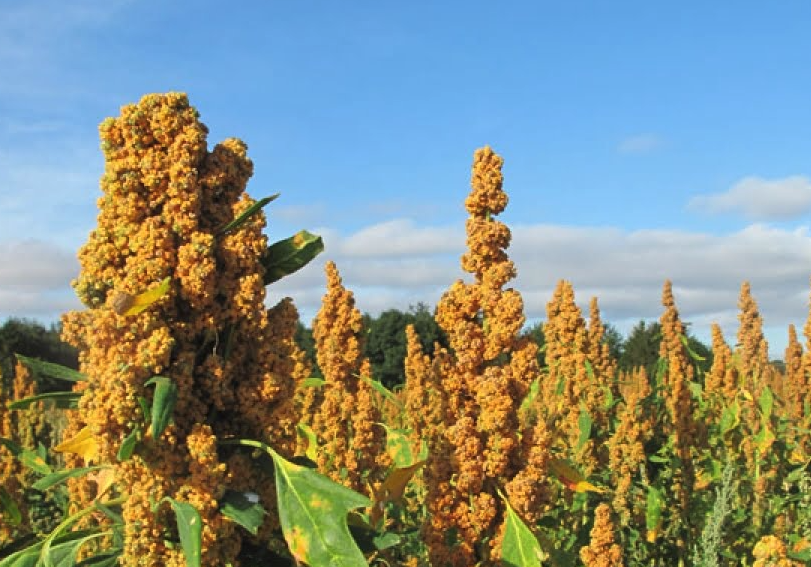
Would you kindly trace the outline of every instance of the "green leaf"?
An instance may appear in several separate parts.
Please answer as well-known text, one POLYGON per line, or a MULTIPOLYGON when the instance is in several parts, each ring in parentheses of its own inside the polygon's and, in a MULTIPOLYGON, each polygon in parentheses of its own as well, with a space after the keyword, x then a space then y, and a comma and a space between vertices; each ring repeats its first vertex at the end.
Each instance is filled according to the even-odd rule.
POLYGON ((300 385, 303 387, 322 387, 327 382, 323 378, 315 377, 309 377, 301 381, 300 385))
POLYGON ((324 250, 324 245, 321 237, 302 230, 293 236, 270 245, 263 256, 262 263, 265 269, 264 284, 268 285, 282 278, 295 272, 304 266, 324 250))
POLYGON ((267 513, 260 503, 251 500, 244 493, 231 490, 227 490, 225 494, 220 500, 220 506, 219 510, 221 514, 247 529, 251 534, 256 535, 263 522, 264 516, 267 513))
POLYGON ((218 235, 224 235, 242 226, 255 214, 266 205, 280 196, 280 194, 279 193, 263 198, 253 204, 240 215, 218 231, 218 235))
POLYGON ((541 559, 542 552, 540 544, 535 536, 510 505, 504 494, 499 491, 500 496, 504 502, 506 510, 505 522, 506 526, 501 547, 501 563, 509 567, 541 567, 541 559))
POLYGON ((690 357, 696 361, 705 361, 706 357, 702 356, 697 353, 690 347, 688 338, 684 335, 679 335, 680 340, 685 349, 690 357))
POLYGON ((36 375, 71 382, 80 382, 88 380, 86 375, 71 368, 62 365, 24 356, 19 354, 15 354, 16 358, 25 366, 36 375))
POLYGON ((24 450, 19 455, 19 460, 23 465, 40 474, 49 474, 53 472, 50 466, 37 451, 31 450, 24 450))
POLYGON ((519 409, 519 413, 523 413, 527 411, 532 406, 538 395, 540 390, 540 375, 532 382, 527 393, 521 403, 519 409))
POLYGON ((63 470, 48 474, 32 484, 32 487, 37 490, 44 491, 71 478, 81 477, 91 472, 105 468, 106 465, 96 465, 98 466, 85 467, 63 470))
POLYGON ((19 410, 26 409, 39 401, 53 402, 56 408, 70 409, 74 409, 78 407, 78 400, 82 397, 82 393, 78 392, 67 392, 62 391, 58 392, 52 392, 44 393, 32 396, 19 400, 8 403, 8 409, 19 410))
POLYGON ((579 435, 576 447, 578 453, 590 438, 592 430, 593 421, 591 416, 585 407, 582 407, 578 419, 579 435))
POLYGON ((401 537, 397 534, 390 532, 382 534, 376 535, 373 539, 373 543, 376 549, 380 551, 393 547, 401 543, 401 537))
POLYGON ((773 394, 771 390, 768 386, 764 386, 758 401, 763 417, 767 419, 771 417, 773 408, 774 400, 773 394))
POLYGON ((157 440, 167 427, 171 419, 178 395, 177 385, 169 378, 161 376, 154 376, 145 383, 146 386, 155 384, 155 390, 151 410, 151 429, 153 438, 157 440))
POLYGON ((740 422, 739 418, 740 408, 736 399, 733 403, 727 406, 723 409, 719 425, 721 434, 724 435, 736 428, 740 422))
POLYGON ((648 541, 652 543, 655 541, 661 527, 662 519, 662 512, 664 507, 665 501, 661 492, 653 486, 649 486, 648 489, 646 505, 646 527, 648 531, 647 536, 648 541))
POLYGON ((761 455, 765 454, 772 445, 776 438, 768 423, 764 420, 758 433, 754 438, 755 445, 760 451, 761 455))
POLYGON ((92 506, 89 506, 64 519, 49 535, 40 542, 41 546, 39 552, 39 558, 36 566, 43 565, 46 567, 56 567, 51 554, 52 548, 65 542, 74 540, 96 532, 88 531, 80 531, 70 532, 63 535, 63 532, 82 518, 92 513, 96 509, 92 506))
POLYGON ((88 558, 76 564, 76 567, 116 567, 119 563, 119 559, 123 551, 122 549, 118 548, 110 551, 106 551, 100 554, 88 558))
POLYGON ((591 381, 595 381, 595 375, 594 371, 593 366, 590 361, 587 359, 585 361, 585 367, 588 379, 591 381))
POLYGON ((16 552, 1 560, 0 561, 0 567, 36 567, 39 561, 40 552, 42 541, 32 546, 16 552))
POLYGON ((372 387, 376 391, 387 400, 397 407, 403 410, 403 406, 402 404, 392 391, 385 387, 382 383, 367 376, 360 376, 361 379, 372 387))
POLYGON ((297 426, 297 433, 307 441, 307 448, 305 452, 306 457, 316 463, 318 455, 318 440, 316 435, 310 426, 304 423, 299 423, 297 426))
POLYGON ((180 541, 186 561, 187 567, 200 567, 201 563, 202 529, 202 521, 198 511, 190 504, 186 502, 181 502, 169 497, 164 497, 162 501, 168 501, 171 505, 175 514, 180 541))
POLYGON ((0 505, 2 516, 7 524, 14 526, 18 526, 22 521, 22 514, 18 506, 11 496, 3 486, 0 486, 0 505))
POLYGON ((347 522, 347 515, 353 509, 370 506, 371 502, 368 498, 334 482, 313 470, 289 462, 264 443, 246 439, 223 440, 223 444, 242 445, 261 449, 270 454, 274 463, 279 515, 283 533, 291 553, 297 561, 312 566, 357 567, 368 567, 366 560, 350 534, 347 522))
POLYGON ((386 429, 386 452, 391 458, 396 467, 409 467, 417 461, 413 452, 410 441, 407 435, 407 431, 400 429, 391 428, 381 423, 380 425, 386 429))
POLYGON ((119 462, 127 461, 132 455, 137 444, 141 437, 142 433, 140 426, 136 426, 125 438, 120 446, 116 457, 119 462))
POLYGON ((79 532, 72 532, 66 535, 63 540, 49 547, 47 554, 44 559, 45 565, 49 565, 55 567, 75 567, 77 563, 76 557, 81 547, 86 543, 91 540, 110 535, 113 531, 99 532, 86 530, 79 532))

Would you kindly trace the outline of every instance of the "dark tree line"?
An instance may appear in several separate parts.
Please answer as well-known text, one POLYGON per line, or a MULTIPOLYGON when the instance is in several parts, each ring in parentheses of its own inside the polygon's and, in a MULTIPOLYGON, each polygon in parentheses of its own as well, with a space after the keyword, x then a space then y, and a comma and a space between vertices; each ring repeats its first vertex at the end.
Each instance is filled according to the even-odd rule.
MULTIPOLYGON (((78 353, 76 349, 60 340, 61 325, 53 324, 47 327, 38 322, 26 319, 10 318, 0 328, 0 372, 2 372, 2 385, 5 391, 9 391, 13 377, 14 367, 16 363, 14 355, 18 354, 60 364, 78 370, 78 353)), ((43 391, 48 391, 69 389, 71 385, 65 382, 46 380, 39 385, 43 391)))
MULTIPOLYGON (((424 353, 433 354, 435 345, 448 346, 446 337, 434 320, 432 312, 427 305, 421 303, 404 312, 396 309, 391 309, 374 316, 367 314, 363 316, 366 335, 363 353, 371 362, 375 378, 391 389, 404 381, 404 360, 406 353, 405 327, 412 323, 418 332, 424 353)), ((14 353, 58 363, 74 368, 79 367, 76 349, 60 341, 60 325, 45 326, 35 321, 11 318, 0 327, 0 365, 5 387, 9 387, 13 375, 14 353)), ((658 361, 661 338, 661 328, 658 322, 639 321, 625 338, 612 324, 607 324, 604 339, 621 370, 630 370, 643 365, 651 376, 658 361)), ((312 363, 314 376, 321 376, 315 357, 315 346, 311 329, 299 323, 296 339, 312 363)), ((694 363, 706 373, 712 364, 712 353, 709 347, 688 333, 687 339, 690 349, 702 359, 694 363)), ((526 328, 524 332, 542 348, 544 344, 543 325, 539 323, 526 328)), ((66 388, 65 383, 40 384, 42 388, 50 390, 66 388)), ((543 366, 543 347, 539 353, 539 361, 543 366)))
MULTIPOLYGON (((424 352, 432 354, 436 343, 444 347, 448 346, 443 332, 434 321, 432 313, 426 305, 420 304, 404 312, 394 309, 386 310, 376 317, 364 314, 364 327, 366 331, 366 340, 363 353, 372 363, 374 377, 390 388, 404 382, 404 360, 406 353, 405 327, 413 323, 419 334, 424 352)), ((606 324, 604 340, 608 345, 611 356, 617 361, 619 370, 632 370, 643 365, 652 377, 657 364, 661 339, 661 327, 659 323, 640 320, 625 337, 612 324, 606 324)), ((708 372, 712 364, 712 352, 710 348, 688 332, 686 337, 689 348, 698 358, 694 360, 697 370, 708 372)), ((311 330, 300 323, 296 339, 313 364, 315 376, 322 376, 315 362, 315 347, 311 330)), ((537 323, 526 328, 523 332, 540 346, 538 357, 540 365, 545 365, 543 346, 545 342, 542 323, 537 323)))

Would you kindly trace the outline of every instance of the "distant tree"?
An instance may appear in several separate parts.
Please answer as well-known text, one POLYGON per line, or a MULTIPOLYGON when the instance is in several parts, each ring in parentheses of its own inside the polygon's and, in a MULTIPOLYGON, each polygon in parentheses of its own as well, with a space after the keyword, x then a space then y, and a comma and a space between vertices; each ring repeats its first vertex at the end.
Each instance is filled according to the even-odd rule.
POLYGON ((649 376, 652 376, 659 358, 659 350, 661 339, 661 326, 657 321, 650 324, 641 319, 633 328, 622 346, 619 364, 620 370, 632 370, 641 366, 645 368, 649 376))
POLYGON ((425 304, 421 303, 415 306, 411 306, 407 312, 392 309, 382 312, 378 317, 364 316, 367 332, 364 353, 372 365, 373 377, 389 388, 403 383, 405 379, 404 362, 407 348, 405 331, 406 325, 413 324, 419 336, 423 351, 427 354, 433 354, 435 342, 446 348, 448 341, 425 304))
POLYGON ((543 325, 540 321, 523 329, 520 336, 528 337, 534 341, 539 347, 537 358, 539 366, 541 367, 545 366, 545 352, 543 347, 545 346, 545 338, 543 330, 543 325))
MULTIPOLYGON (((631 370, 640 366, 644 366, 649 376, 653 376, 658 362, 661 339, 661 326, 659 322, 647 323, 642 319, 632 330, 622 346, 622 351, 619 360, 619 367, 623 370, 631 370)), ((692 358, 694 367, 702 374, 708 372, 712 365, 712 349, 687 331, 686 337, 688 347, 697 358, 692 358)), ((698 371, 695 378, 699 377, 698 371)))
MULTIPOLYGON (((16 318, 9 318, 0 328, 0 370, 5 381, 11 381, 16 361, 13 355, 18 354, 60 364, 78 370, 78 351, 73 347, 61 341, 61 325, 57 324, 46 327, 40 323, 32 320, 16 318)), ((44 380, 39 385, 40 389, 44 391, 70 389, 70 384, 62 381, 50 380, 44 380)), ((3 382, 6 387, 10 387, 10 382, 3 382)))
POLYGON ((294 339, 299 347, 303 350, 307 359, 311 366, 311 376, 323 378, 323 375, 317 362, 315 342, 312 329, 306 326, 300 321, 298 321, 294 339))
POLYGON ((622 355, 624 346, 624 337, 615 326, 609 323, 605 323, 605 328, 603 342, 608 345, 611 358, 616 361, 619 361, 622 355))

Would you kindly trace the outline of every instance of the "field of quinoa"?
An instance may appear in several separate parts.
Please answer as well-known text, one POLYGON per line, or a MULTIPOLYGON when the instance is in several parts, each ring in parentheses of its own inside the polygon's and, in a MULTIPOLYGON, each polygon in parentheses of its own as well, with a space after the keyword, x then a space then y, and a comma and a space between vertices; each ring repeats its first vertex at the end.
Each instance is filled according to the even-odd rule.
POLYGON ((470 193, 465 197, 467 246, 460 262, 469 280, 451 282, 432 313, 449 342, 425 353, 416 329, 408 327, 404 385, 388 390, 361 353, 366 335, 362 315, 333 262, 326 263, 326 292, 313 327, 319 378, 294 338, 299 317, 292 297, 268 308, 265 288, 306 265, 330 244, 306 231, 271 242, 265 234, 265 210, 277 196, 250 197, 245 190, 254 168, 243 141, 230 138, 209 149, 206 127, 184 93, 149 94, 99 125, 105 164, 97 225, 78 254, 82 271, 72 285, 85 308, 63 315, 63 340, 80 350, 79 371, 23 355, 0 386, 0 567, 206 566, 417 567, 801 566, 811 564, 811 316, 803 331, 805 347, 792 325, 783 367, 769 362, 759 309, 747 283, 741 282, 738 337, 725 337, 719 325, 712 328, 712 363, 707 370, 690 344, 670 282, 663 281, 659 362, 652 368, 620 371, 607 343, 596 297, 582 314, 570 282, 560 281, 547 308, 543 350, 522 331, 526 322, 521 292, 509 286, 518 270, 509 257, 510 229, 497 219, 509 202, 503 187, 502 158, 487 146, 473 153, 470 193), (59 391, 36 391, 37 376, 67 383, 59 391))

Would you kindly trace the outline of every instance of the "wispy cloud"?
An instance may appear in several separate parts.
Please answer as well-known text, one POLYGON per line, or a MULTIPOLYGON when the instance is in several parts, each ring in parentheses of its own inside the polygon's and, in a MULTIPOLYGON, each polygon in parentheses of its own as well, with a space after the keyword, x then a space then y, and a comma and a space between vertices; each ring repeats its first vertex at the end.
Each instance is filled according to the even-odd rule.
POLYGON ((807 177, 798 175, 779 179, 770 180, 757 177, 747 177, 739 181, 726 192, 695 196, 688 204, 689 209, 713 214, 724 213, 741 214, 748 219, 759 221, 782 221, 796 219, 811 212, 811 180, 807 177))
POLYGON ((648 153, 661 148, 664 144, 664 139, 655 134, 649 133, 642 133, 622 139, 617 146, 617 151, 622 154, 639 154, 648 153))
MULTIPOLYGON (((544 319, 546 306, 559 279, 572 280, 580 303, 585 307, 591 296, 597 296, 606 319, 612 322, 659 318, 661 290, 665 278, 673 280, 677 303, 684 319, 693 322, 696 331, 707 334, 711 321, 722 323, 729 338, 736 332, 737 298, 742 281, 750 281, 767 325, 782 330, 789 322, 802 323, 808 312, 808 280, 811 263, 811 236, 806 228, 791 231, 758 224, 727 234, 717 235, 675 230, 650 230, 628 231, 620 228, 576 227, 547 224, 515 226, 510 254, 520 273, 513 285, 524 295, 527 317, 544 319)), ((316 263, 270 287, 270 297, 294 296, 306 320, 315 315, 324 289, 323 262, 328 258, 336 261, 348 287, 355 291, 360 310, 373 312, 392 307, 403 309, 420 301, 433 305, 455 279, 470 277, 462 272, 457 258, 464 251, 464 234, 461 228, 420 227, 411 221, 402 220, 368 227, 351 234, 325 233, 327 252, 316 263), (434 250, 426 244, 436 242, 434 250)))
MULTIPOLYGON (((520 273, 513 286, 523 293, 527 317, 541 320, 558 279, 571 280, 583 308, 591 296, 598 296, 605 320, 616 322, 658 318, 661 314, 660 295, 664 279, 673 280, 677 304, 684 320, 694 322, 694 330, 707 334, 710 322, 719 321, 730 339, 736 332, 737 298, 741 282, 750 281, 767 326, 779 332, 778 345, 788 322, 802 324, 808 312, 808 281, 811 262, 811 235, 808 228, 788 230, 756 223, 736 232, 720 235, 674 230, 649 230, 629 231, 619 228, 562 226, 549 224, 515 226, 509 252, 520 273)), ((388 308, 405 309, 421 301, 433 306, 453 281, 471 277, 460 269, 459 256, 464 250, 463 228, 421 226, 409 218, 372 225, 347 235, 333 230, 315 230, 324 236, 327 251, 311 265, 267 288, 269 303, 288 295, 295 299, 305 321, 309 322, 318 310, 325 288, 323 266, 328 258, 336 261, 347 286, 355 292, 360 310, 376 313, 388 308)), ((68 285, 78 268, 72 252, 38 240, 0 244, 0 314, 56 318, 61 310, 78 306, 68 285)))

